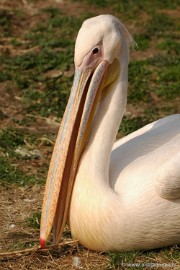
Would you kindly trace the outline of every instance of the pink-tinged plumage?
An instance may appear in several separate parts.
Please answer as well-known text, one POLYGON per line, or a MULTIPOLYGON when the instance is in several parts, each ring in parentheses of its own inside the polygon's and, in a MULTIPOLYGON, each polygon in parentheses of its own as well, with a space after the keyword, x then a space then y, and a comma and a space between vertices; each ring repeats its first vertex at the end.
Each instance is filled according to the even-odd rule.
POLYGON ((46 188, 41 225, 41 244, 43 248, 51 229, 51 224, 54 223, 54 241, 59 242, 67 219, 73 237, 81 242, 87 248, 100 251, 115 250, 125 250, 152 249, 180 243, 180 115, 172 115, 152 123, 116 142, 115 138, 126 106, 128 79, 129 45, 133 40, 123 24, 115 17, 108 15, 100 15, 84 22, 78 34, 75 49, 75 77, 70 98, 57 140, 50 167, 46 188), (52 209, 52 205, 58 200, 57 207, 52 209), (57 194, 53 199, 50 194, 57 194), (61 168, 60 173, 57 168, 61 168), (61 147, 64 151, 60 152, 61 147))

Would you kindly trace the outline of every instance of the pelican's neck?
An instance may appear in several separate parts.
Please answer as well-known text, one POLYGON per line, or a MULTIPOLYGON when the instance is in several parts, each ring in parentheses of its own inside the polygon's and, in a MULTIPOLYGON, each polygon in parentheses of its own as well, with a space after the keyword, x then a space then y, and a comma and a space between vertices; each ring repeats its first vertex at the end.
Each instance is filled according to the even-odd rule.
POLYGON ((121 235, 121 240, 123 241, 122 233, 124 221, 123 220, 124 216, 123 209, 119 209, 119 199, 116 193, 110 188, 109 173, 109 166, 112 147, 126 106, 127 90, 127 73, 128 63, 127 63, 127 57, 125 62, 121 62, 121 71, 109 94, 104 97, 99 104, 94 119, 89 139, 82 155, 77 173, 71 200, 69 219, 71 230, 73 237, 77 239, 84 245, 95 250, 105 250, 118 248, 114 242, 111 242, 112 237, 117 240, 118 235, 121 235), (114 228, 114 232, 112 232, 112 225, 111 220, 114 220, 113 226, 114 228), (121 227, 119 224, 119 220, 121 220, 121 227), (102 225, 103 223, 103 228, 101 231, 102 225))
POLYGON ((84 153, 88 161, 89 166, 91 166, 91 174, 97 177, 97 174, 104 182, 109 182, 109 169, 110 157, 113 145, 114 144, 118 129, 125 110, 127 97, 128 75, 128 64, 127 57, 125 58, 121 57, 120 62, 120 73, 118 77, 114 83, 111 90, 104 98, 100 100, 95 116, 92 127, 89 140, 84 153))

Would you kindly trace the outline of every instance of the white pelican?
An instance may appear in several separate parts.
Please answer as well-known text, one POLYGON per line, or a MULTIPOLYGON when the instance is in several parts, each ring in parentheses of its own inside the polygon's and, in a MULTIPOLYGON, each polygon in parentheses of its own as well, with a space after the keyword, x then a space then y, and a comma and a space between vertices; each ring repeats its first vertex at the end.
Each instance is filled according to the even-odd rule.
POLYGON ((129 44, 132 40, 124 25, 116 18, 110 15, 101 15, 85 21, 78 34, 75 47, 75 74, 71 93, 57 138, 51 161, 44 197, 41 224, 40 243, 43 248, 53 225, 54 243, 60 241, 65 224, 68 220, 73 237, 86 247, 90 249, 99 251, 116 250, 130 250, 151 249, 180 243, 180 115, 173 115, 152 123, 114 143, 118 128, 125 110, 128 84, 128 72, 129 44))

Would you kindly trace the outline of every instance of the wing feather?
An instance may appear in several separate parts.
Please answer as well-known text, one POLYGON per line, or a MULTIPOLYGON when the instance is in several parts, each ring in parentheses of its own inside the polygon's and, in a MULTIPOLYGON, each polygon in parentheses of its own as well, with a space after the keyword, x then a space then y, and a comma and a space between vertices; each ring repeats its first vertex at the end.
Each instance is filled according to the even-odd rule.
POLYGON ((154 183, 156 191, 162 198, 175 198, 180 197, 180 114, 178 115, 168 116, 150 124, 136 131, 115 143, 111 154, 110 165, 110 186, 119 192, 123 186, 128 180, 129 184, 134 181, 145 181, 151 174, 151 181, 154 183))
POLYGON ((162 164, 157 169, 157 178, 155 184, 156 191, 157 191, 159 195, 163 198, 169 199, 173 199, 180 198, 180 137, 178 134, 172 141, 168 143, 168 144, 164 150, 164 154, 168 155, 167 156, 166 160, 164 160, 162 164))

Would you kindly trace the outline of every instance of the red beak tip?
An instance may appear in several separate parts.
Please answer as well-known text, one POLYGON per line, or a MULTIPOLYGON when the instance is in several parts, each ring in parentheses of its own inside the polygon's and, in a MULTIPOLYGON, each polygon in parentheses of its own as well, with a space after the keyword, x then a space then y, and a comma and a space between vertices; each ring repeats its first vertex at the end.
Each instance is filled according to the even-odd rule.
POLYGON ((45 249, 46 247, 46 243, 44 239, 42 238, 40 238, 40 243, 41 249, 45 249))

